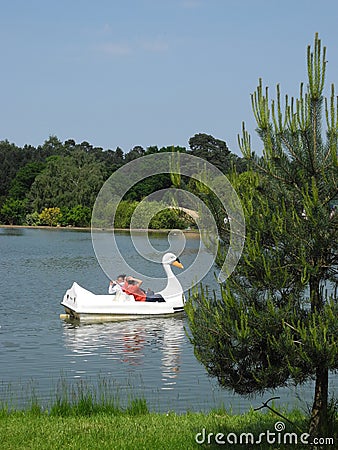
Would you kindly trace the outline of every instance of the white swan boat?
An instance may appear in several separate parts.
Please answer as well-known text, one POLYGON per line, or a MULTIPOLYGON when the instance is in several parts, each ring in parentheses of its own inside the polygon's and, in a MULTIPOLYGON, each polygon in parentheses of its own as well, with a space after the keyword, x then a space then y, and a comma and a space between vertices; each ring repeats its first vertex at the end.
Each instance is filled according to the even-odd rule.
POLYGON ((166 253, 162 259, 162 264, 167 276, 167 285, 162 291, 155 293, 161 295, 163 299, 159 302, 155 301, 135 301, 134 295, 129 295, 122 291, 118 292, 114 295, 109 294, 97 295, 86 289, 74 282, 71 288, 66 291, 61 304, 65 309, 66 314, 71 318, 81 319, 100 319, 104 320, 116 317, 120 319, 126 316, 129 318, 133 317, 175 314, 183 312, 185 300, 182 286, 172 271, 171 265, 182 268, 183 266, 175 255, 171 253, 166 253))

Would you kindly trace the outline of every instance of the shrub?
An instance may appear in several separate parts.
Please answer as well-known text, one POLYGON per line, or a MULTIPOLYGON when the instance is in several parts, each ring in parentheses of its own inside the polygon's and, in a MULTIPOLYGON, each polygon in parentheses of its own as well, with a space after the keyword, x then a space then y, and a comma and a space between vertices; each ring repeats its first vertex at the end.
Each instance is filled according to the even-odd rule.
POLYGON ((39 219, 41 224, 44 225, 53 226, 57 226, 60 222, 62 218, 62 214, 60 208, 56 207, 51 207, 53 208, 44 208, 40 214, 39 215, 39 219))

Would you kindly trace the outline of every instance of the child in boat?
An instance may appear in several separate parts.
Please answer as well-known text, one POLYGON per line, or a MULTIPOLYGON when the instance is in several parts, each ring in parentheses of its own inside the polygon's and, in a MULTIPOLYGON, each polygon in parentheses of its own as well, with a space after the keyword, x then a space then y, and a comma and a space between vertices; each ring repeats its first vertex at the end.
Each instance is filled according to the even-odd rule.
POLYGON ((125 278, 125 282, 122 287, 122 290, 129 295, 133 295, 136 301, 159 302, 163 302, 165 301, 160 294, 155 294, 152 292, 146 292, 142 289, 140 287, 143 281, 135 278, 131 276, 125 278))

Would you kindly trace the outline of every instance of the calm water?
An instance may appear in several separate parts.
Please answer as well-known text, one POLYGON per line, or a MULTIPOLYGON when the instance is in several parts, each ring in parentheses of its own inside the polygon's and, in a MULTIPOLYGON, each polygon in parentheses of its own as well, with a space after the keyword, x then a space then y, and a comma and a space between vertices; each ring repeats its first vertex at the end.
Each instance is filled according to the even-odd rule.
MULTIPOLYGON (((160 411, 173 410, 180 412, 189 410, 205 410, 223 405, 235 411, 244 411, 251 407, 261 406, 262 397, 247 400, 218 388, 216 382, 207 377, 204 369, 196 360, 185 331, 187 325, 185 318, 151 318, 108 323, 80 324, 68 323, 59 318, 63 311, 60 302, 65 291, 75 281, 96 293, 106 293, 108 280, 97 261, 93 250, 90 233, 67 230, 0 229, 0 401, 9 398, 16 404, 22 404, 32 392, 43 403, 54 397, 60 378, 72 384, 79 380, 95 387, 99 380, 109 380, 123 398, 130 395, 146 397, 149 408, 160 411)), ((300 389, 284 389, 272 395, 282 395, 281 403, 294 404, 299 396, 303 403, 312 399, 312 386, 307 386, 300 389)), ((180 260, 187 266, 198 250, 199 242, 197 238, 189 237, 180 260)), ((121 233, 117 237, 120 247, 133 258, 136 265, 145 263, 134 256, 129 235, 121 233)), ((166 249, 167 241, 163 236, 155 235, 153 240, 158 249, 166 249)), ((211 270, 204 282, 214 285, 214 274, 211 270)), ((331 388, 337 388, 337 378, 331 378, 331 388)), ((269 392, 263 398, 268 399, 269 392)))

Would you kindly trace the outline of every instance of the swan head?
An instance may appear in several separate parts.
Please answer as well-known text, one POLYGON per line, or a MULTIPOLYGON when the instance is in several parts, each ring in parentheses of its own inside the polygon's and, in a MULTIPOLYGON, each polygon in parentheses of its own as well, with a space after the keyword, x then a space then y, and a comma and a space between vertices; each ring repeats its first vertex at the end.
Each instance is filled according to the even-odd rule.
POLYGON ((172 253, 167 253, 163 256, 162 260, 162 264, 165 265, 173 265, 182 269, 183 269, 183 265, 182 264, 179 260, 177 256, 172 253))

